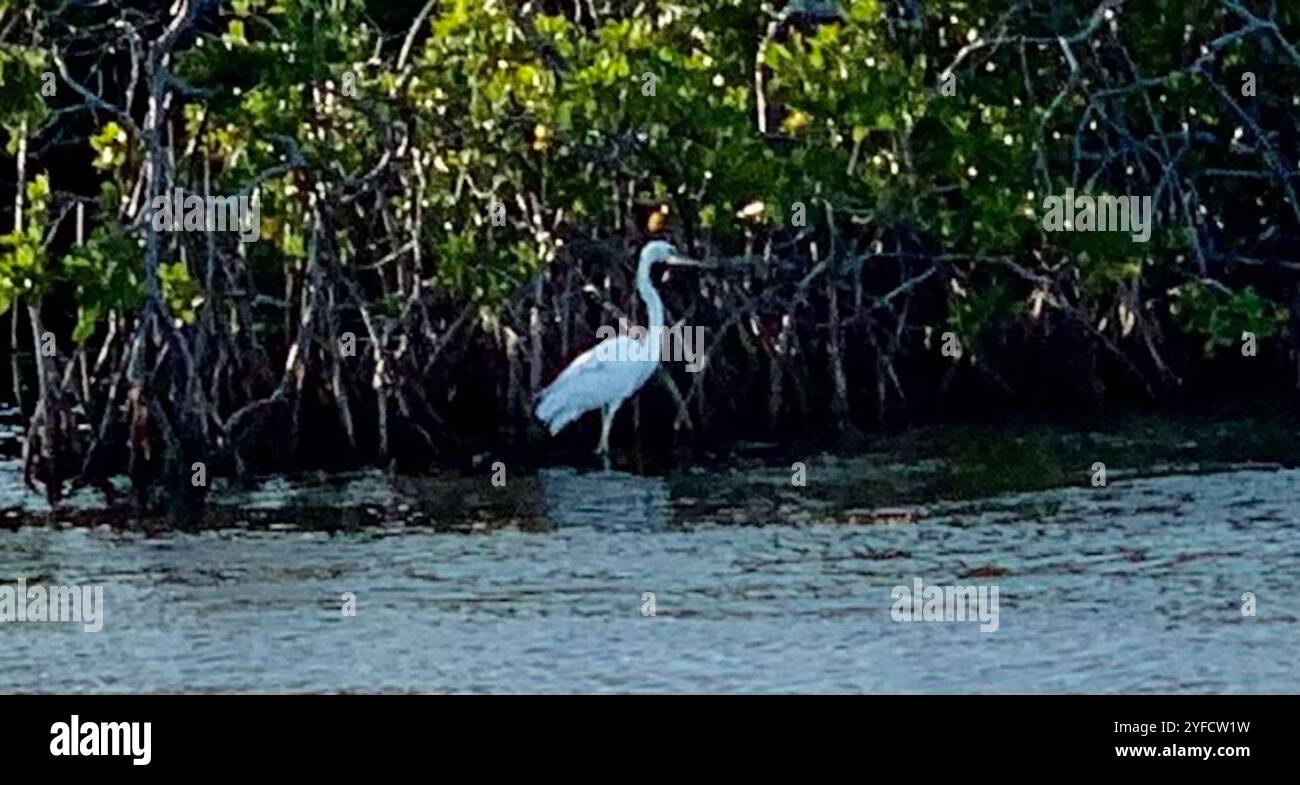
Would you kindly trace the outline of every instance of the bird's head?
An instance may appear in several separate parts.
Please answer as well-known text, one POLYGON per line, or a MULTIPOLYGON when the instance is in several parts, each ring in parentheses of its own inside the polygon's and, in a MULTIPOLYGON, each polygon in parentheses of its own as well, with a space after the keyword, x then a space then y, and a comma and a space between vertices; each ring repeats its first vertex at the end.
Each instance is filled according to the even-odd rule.
POLYGON ((655 240, 646 244, 642 250, 639 267, 647 272, 653 266, 660 263, 675 266, 681 266, 702 267, 702 263, 684 256, 678 252, 672 244, 661 240, 655 240))

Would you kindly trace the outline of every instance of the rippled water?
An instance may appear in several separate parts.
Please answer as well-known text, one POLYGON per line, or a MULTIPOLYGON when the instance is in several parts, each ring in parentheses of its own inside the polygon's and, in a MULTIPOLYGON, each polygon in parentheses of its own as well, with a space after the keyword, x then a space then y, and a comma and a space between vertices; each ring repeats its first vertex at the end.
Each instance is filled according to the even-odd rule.
MULTIPOLYGON (((873 514, 868 502, 817 482, 815 462, 808 488, 791 488, 789 464, 650 477, 615 471, 556 469, 511 479, 509 492, 492 488, 485 476, 391 480, 373 472, 336 480, 275 480, 255 491, 226 495, 227 528, 189 533, 39 524, 0 530, 0 582, 24 577, 62 584, 103 584, 107 609, 103 632, 86 633, 76 624, 0 623, 0 691, 518 691, 1297 692, 1300 687, 1300 471, 1262 468, 1113 480, 1107 488, 1075 487, 974 501, 913 506, 911 523, 873 514), (977 623, 893 622, 892 587, 924 582, 998 585, 1000 629, 982 634, 977 623), (294 509, 297 493, 317 504, 310 527, 294 509), (1242 593, 1257 594, 1258 616, 1242 616, 1242 593), (343 592, 356 594, 356 616, 339 611, 343 592), (655 593, 655 616, 643 616, 644 593, 655 593)), ((908 467, 875 467, 893 476, 908 467)))

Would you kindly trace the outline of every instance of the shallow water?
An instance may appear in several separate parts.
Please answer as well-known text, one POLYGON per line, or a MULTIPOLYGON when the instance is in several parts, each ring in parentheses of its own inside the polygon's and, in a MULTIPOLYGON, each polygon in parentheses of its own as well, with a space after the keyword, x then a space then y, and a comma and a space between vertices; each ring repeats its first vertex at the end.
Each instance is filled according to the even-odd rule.
MULTIPOLYGON (((551 469, 509 480, 509 491, 493 488, 485 476, 390 480, 375 471, 337 479, 277 479, 252 492, 222 494, 232 524, 217 530, 157 532, 41 523, 0 530, 0 580, 104 585, 104 630, 88 634, 76 623, 0 623, 0 691, 134 692, 451 691, 843 692, 1300 692, 1300 470, 1264 468, 1120 479, 1104 487, 1072 487, 978 500, 910 505, 912 522, 872 515, 871 501, 847 492, 855 463, 811 462, 808 488, 791 488, 789 464, 649 476, 595 469, 551 469), (1000 627, 985 634, 976 622, 895 622, 890 591, 919 577, 927 584, 997 585, 1000 627), (1242 616, 1242 593, 1257 594, 1258 616, 1242 616), (819 467, 838 465, 838 483, 819 482, 819 467), (356 616, 340 613, 344 592, 356 594, 356 616), (315 505, 309 527, 297 505, 307 498, 315 505), (655 593, 655 616, 643 615, 644 593, 655 593)), ((21 482, 8 475, 0 483, 11 507, 21 482)), ((897 476, 909 466, 871 463, 875 471, 897 476)))

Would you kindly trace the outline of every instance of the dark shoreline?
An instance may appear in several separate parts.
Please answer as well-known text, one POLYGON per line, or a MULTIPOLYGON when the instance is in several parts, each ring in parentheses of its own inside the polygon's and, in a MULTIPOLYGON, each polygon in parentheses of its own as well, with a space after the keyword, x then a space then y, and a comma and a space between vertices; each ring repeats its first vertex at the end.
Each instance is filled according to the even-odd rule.
MULTIPOLYGON (((1043 416, 1024 416, 1012 420, 928 424, 870 437, 864 447, 840 450, 826 444, 804 447, 756 442, 736 442, 720 450, 647 455, 616 446, 611 467, 616 475, 668 480, 675 492, 707 499, 726 490, 743 509, 749 486, 761 496, 776 492, 832 501, 857 510, 985 499, 1003 494, 1091 484, 1093 462, 1105 462, 1108 482, 1169 474, 1206 473, 1248 467, 1300 467, 1300 416, 1283 410, 1284 400, 1186 407, 1180 412, 1131 410, 1066 421, 1043 416), (798 460, 806 465, 807 487, 791 487, 791 465, 798 460)), ((215 480, 204 508, 142 511, 124 486, 115 503, 105 504, 97 491, 83 490, 78 508, 64 505, 49 511, 0 506, 0 529, 21 526, 98 526, 155 531, 237 528, 348 531, 396 525, 469 532, 483 519, 523 520, 536 513, 536 481, 542 472, 571 472, 599 477, 604 465, 587 451, 552 451, 541 459, 479 454, 473 466, 446 465, 417 472, 365 468, 340 472, 308 471, 255 476, 242 483, 215 480), (505 465, 507 487, 494 488, 491 479, 497 461, 505 465), (275 487, 302 497, 276 507, 275 487), (329 500, 312 504, 313 494, 329 500)), ((762 509, 739 514, 762 524, 762 509)), ((19 471, 13 459, 0 464, 4 471, 19 471)))

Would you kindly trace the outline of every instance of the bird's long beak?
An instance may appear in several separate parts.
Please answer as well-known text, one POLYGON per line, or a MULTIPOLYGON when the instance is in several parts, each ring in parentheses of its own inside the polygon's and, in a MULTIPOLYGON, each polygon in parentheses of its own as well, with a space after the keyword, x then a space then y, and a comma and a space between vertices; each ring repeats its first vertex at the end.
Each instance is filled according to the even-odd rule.
POLYGON ((694 267, 700 268, 706 266, 703 262, 680 255, 675 254, 667 258, 667 264, 675 266, 694 267))

